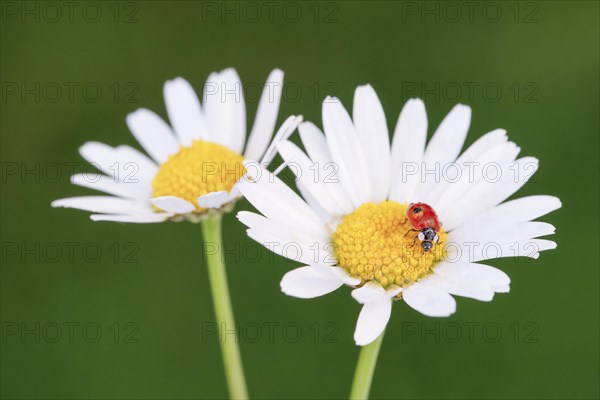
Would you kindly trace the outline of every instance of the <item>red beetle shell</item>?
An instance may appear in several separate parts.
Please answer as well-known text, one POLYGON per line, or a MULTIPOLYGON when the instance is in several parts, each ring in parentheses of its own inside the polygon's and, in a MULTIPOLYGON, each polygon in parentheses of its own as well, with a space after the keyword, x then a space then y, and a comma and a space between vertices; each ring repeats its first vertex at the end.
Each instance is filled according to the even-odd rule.
POLYGON ((423 203, 414 203, 409 205, 409 209, 407 211, 407 217, 413 228, 420 231, 429 227, 433 228, 436 232, 440 230, 441 224, 436 213, 430 205, 423 203))

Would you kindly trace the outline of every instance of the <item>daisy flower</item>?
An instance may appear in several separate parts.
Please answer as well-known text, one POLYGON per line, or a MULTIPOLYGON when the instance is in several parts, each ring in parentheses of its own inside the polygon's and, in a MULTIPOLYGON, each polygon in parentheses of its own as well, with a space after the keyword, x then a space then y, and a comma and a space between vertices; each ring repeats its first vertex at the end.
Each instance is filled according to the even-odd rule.
POLYGON ((208 75, 201 103, 190 84, 183 77, 168 81, 164 84, 164 97, 170 125, 154 112, 143 108, 127 115, 127 124, 133 135, 150 157, 127 145, 114 147, 98 142, 87 142, 80 149, 81 156, 105 174, 82 173, 71 177, 72 183, 106 193, 111 196, 88 196, 67 198, 54 201, 51 206, 73 208, 94 212, 90 218, 95 221, 110 221, 140 223, 152 223, 170 220, 189 220, 197 222, 212 214, 231 210, 240 194, 235 185, 245 172, 242 161, 246 159, 258 160, 266 165, 275 156, 275 141, 287 138, 301 121, 301 117, 290 117, 284 122, 271 142, 277 118, 283 85, 283 72, 278 69, 272 71, 263 90, 249 138, 246 144, 246 109, 241 81, 236 71, 231 68, 208 75))
MULTIPOLYGON (((127 123, 134 136, 150 157, 129 146, 123 145, 114 148, 98 142, 88 142, 80 148, 81 156, 105 174, 79 174, 72 177, 72 183, 103 192, 111 196, 90 196, 66 198, 54 201, 51 206, 81 209, 93 212, 91 220, 142 223, 152 223, 170 220, 200 222, 205 242, 215 245, 217 250, 206 253, 207 266, 218 329, 235 330, 235 324, 224 263, 221 227, 221 214, 232 209, 235 202, 241 195, 236 185, 246 171, 242 160, 256 160, 262 165, 267 165, 276 153, 275 142, 288 138, 301 121, 301 117, 290 116, 282 125, 271 142, 276 123, 283 86, 283 72, 277 69, 272 71, 263 90, 249 138, 246 144, 246 109, 241 82, 235 70, 231 68, 210 74, 205 84, 201 103, 189 82, 179 77, 164 84, 164 96, 170 125, 152 111, 142 108, 127 116, 127 123)), ((221 340, 220 344, 230 396, 237 399, 248 398, 239 348, 235 340, 221 340)))
POLYGON ((410 99, 400 113, 391 144, 383 108, 373 88, 368 85, 356 88, 352 118, 338 99, 327 97, 322 108, 324 134, 311 122, 300 123, 299 132, 305 152, 289 141, 282 141, 276 147, 294 175, 301 197, 274 175, 258 167, 247 170, 250 177, 241 181, 240 190, 261 214, 244 211, 237 214, 250 237, 279 255, 299 261, 305 265, 284 274, 280 287, 285 294, 300 298, 312 298, 330 293, 344 285, 352 287, 352 297, 362 305, 354 335, 356 345, 365 346, 381 337, 390 317, 393 302, 402 300, 420 313, 433 317, 447 317, 456 311, 455 295, 489 302, 495 294, 509 292, 510 278, 499 269, 481 263, 492 258, 523 256, 537 258, 541 251, 556 248, 555 242, 538 238, 554 233, 553 225, 533 220, 561 207, 560 199, 550 196, 532 196, 506 201, 525 184, 538 167, 538 160, 531 157, 517 158, 520 148, 508 139, 504 130, 497 129, 482 136, 461 153, 470 123, 471 108, 457 104, 443 120, 427 143, 428 122, 424 104, 420 99, 410 99))

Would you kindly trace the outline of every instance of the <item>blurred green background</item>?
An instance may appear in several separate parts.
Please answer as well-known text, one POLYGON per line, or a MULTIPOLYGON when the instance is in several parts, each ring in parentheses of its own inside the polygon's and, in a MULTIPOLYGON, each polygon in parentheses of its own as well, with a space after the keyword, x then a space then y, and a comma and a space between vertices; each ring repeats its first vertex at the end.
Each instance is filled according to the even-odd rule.
MULTIPOLYGON (((393 309, 372 389, 372 398, 599 398, 599 252, 598 248, 599 2, 311 2, 186 2, 168 1, 114 2, 2 2, 1 36, 1 137, 2 177, 1 218, 2 261, 1 276, 1 396, 7 399, 44 398, 161 399, 223 398, 227 396, 213 316, 199 226, 187 223, 132 225, 91 222, 87 212, 49 208, 52 199, 94 193, 69 184, 70 170, 83 171, 86 165, 76 151, 89 140, 138 146, 125 125, 125 115, 142 106, 166 115, 161 91, 164 81, 181 75, 199 89, 210 72, 233 65, 249 88, 248 117, 252 122, 257 103, 256 90, 275 66, 286 71, 286 87, 278 124, 293 113, 320 124, 321 100, 328 94, 337 95, 350 108, 355 86, 370 82, 378 93, 392 127, 406 98, 424 97, 432 130, 457 101, 473 106, 473 118, 467 145, 492 128, 505 127, 524 155, 538 156, 542 164, 534 180, 517 195, 552 194, 561 197, 563 208, 543 219, 557 226, 558 250, 543 253, 536 262, 508 258, 495 263, 512 277, 511 294, 500 294, 489 304, 458 297, 458 313, 447 319, 430 319, 399 303, 393 309)), ((225 220, 228 270, 236 316, 242 328, 241 348, 251 395, 256 398, 346 398, 358 353, 351 337, 360 307, 345 289, 316 300, 300 300, 280 294, 279 279, 296 263, 268 254, 248 239, 232 213, 225 220)), ((240 201, 236 209, 248 209, 248 202, 240 201)))

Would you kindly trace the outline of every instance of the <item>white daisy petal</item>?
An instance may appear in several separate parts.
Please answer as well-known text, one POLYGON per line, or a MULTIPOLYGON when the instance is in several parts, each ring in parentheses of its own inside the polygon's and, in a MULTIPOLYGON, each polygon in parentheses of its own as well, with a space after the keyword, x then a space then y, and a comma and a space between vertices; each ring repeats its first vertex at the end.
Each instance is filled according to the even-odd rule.
POLYGON ((390 170, 391 167, 389 135, 384 111, 377 95, 371 85, 364 85, 357 88, 354 95, 353 118, 356 131, 368 165, 370 175, 372 195, 372 201, 377 202, 382 202, 387 198, 389 190, 390 170))
POLYGON ((243 150, 246 138, 246 107, 241 80, 235 69, 231 68, 228 68, 221 72, 221 74, 225 82, 226 88, 225 96, 226 98, 226 103, 231 109, 230 115, 232 116, 230 137, 230 148, 237 153, 241 154, 243 150), (228 97, 232 90, 236 91, 235 101, 231 101, 228 97))
POLYGON ((113 175, 114 164, 118 162, 118 159, 116 154, 116 150, 112 147, 103 143, 90 141, 92 142, 87 142, 79 148, 79 152, 82 157, 91 164, 107 175, 117 177, 113 175))
POLYGON ((476 262, 500 258, 519 257, 525 257, 535 259, 539 258, 539 252, 556 248, 556 243, 552 241, 543 239, 530 239, 521 241, 510 241, 503 243, 490 242, 484 243, 476 242, 468 243, 463 247, 459 244, 454 244, 450 242, 446 245, 447 255, 446 261, 454 263, 476 262))
POLYGON ((157 115, 151 111, 142 108, 128 115, 126 119, 128 127, 134 136, 147 153, 158 163, 162 163, 166 161, 169 155, 177 153, 179 146, 169 126, 157 115))
POLYGON ((372 281, 367 283, 361 287, 352 291, 351 295, 358 303, 365 304, 371 302, 377 301, 386 298, 386 292, 384 288, 378 283, 372 281))
POLYGON ((323 115, 323 122, 326 138, 333 160, 337 165, 339 169, 339 176, 342 184, 355 207, 357 207, 366 202, 371 201, 372 197, 370 179, 368 166, 357 134, 351 119, 347 112, 338 98, 327 97, 324 102, 322 111, 323 115))
POLYGON ((427 196, 424 201, 430 204, 435 204, 439 198, 445 195, 447 191, 463 192, 468 189, 469 184, 478 176, 473 172, 479 172, 483 169, 486 162, 496 161, 501 156, 489 150, 494 149, 503 150, 508 140, 505 129, 497 129, 484 135, 476 141, 458 158, 454 164, 448 164, 442 175, 440 180, 427 196))
POLYGON ((510 279, 508 275, 502 271, 494 267, 482 264, 472 263, 467 263, 461 264, 446 262, 442 262, 435 267, 434 272, 438 275, 457 281, 464 283, 468 283, 486 286, 491 288, 494 287, 507 287, 510 283, 510 279))
POLYGON ((276 232, 253 228, 247 230, 247 235, 251 238, 265 247, 274 253, 289 259, 306 264, 312 264, 335 265, 336 261, 333 254, 333 250, 331 246, 327 246, 315 241, 309 246, 306 242, 286 239, 280 236, 276 232))
POLYGON ((91 174, 83 173, 81 174, 77 174, 71 177, 71 183, 81 186, 104 192, 115 196, 141 200, 147 200, 150 196, 151 186, 140 183, 132 183, 116 182, 113 178, 99 174, 91 174))
POLYGON ((538 160, 532 157, 524 157, 501 169, 501 175, 498 180, 482 180, 468 192, 468 193, 455 203, 451 210, 445 216, 440 210, 440 213, 443 217, 444 228, 449 231, 458 227, 466 221, 476 217, 480 213, 500 203, 520 189, 531 177, 537 171, 538 165, 538 160))
POLYGON ((461 244, 474 242, 483 244, 492 242, 495 243, 501 243, 531 239, 553 234, 555 233, 555 228, 550 224, 542 222, 523 222, 518 224, 497 226, 493 225, 480 225, 476 228, 465 227, 461 227, 453 231, 448 234, 448 241, 461 244))
POLYGON ((479 214, 477 218, 465 222, 460 228, 460 230, 477 230, 483 227, 501 227, 520 223, 530 221, 545 215, 560 208, 562 204, 558 198, 553 196, 539 195, 534 196, 530 196, 508 201, 479 214))
POLYGON ((301 139, 309 157, 316 165, 318 174, 317 179, 325 184, 331 196, 345 215, 353 211, 353 205, 340 182, 339 175, 339 168, 332 158, 324 135, 315 125, 310 122, 302 122, 298 128, 301 139))
MULTIPOLYGON (((239 221, 254 231, 259 232, 261 231, 266 233, 273 239, 280 243, 297 243, 301 244, 303 248, 315 248, 314 245, 318 243, 313 235, 307 234, 299 230, 287 227, 275 221, 255 213, 244 211, 240 211, 237 215, 239 221)), ((311 259, 310 264, 316 261, 311 259)), ((323 244, 318 247, 325 247, 323 244)))
POLYGON ((343 268, 339 267, 319 265, 320 264, 315 264, 311 266, 319 270, 319 272, 325 275, 330 276, 334 279, 339 280, 346 285, 355 286, 361 283, 361 279, 353 277, 343 268))
POLYGON ((494 296, 494 290, 488 287, 482 287, 469 284, 453 282, 445 282, 443 286, 442 286, 449 294, 473 299, 479 301, 488 302, 492 300, 494 296))
POLYGON ((287 165, 296 177, 297 186, 302 186, 311 196, 329 215, 338 216, 343 215, 344 210, 339 208, 334 198, 332 198, 325 182, 316 176, 318 165, 314 163, 294 144, 288 141, 283 141, 277 144, 277 149, 287 165))
POLYGON ((220 191, 216 192, 212 192, 198 197, 197 201, 199 206, 203 208, 219 208, 232 200, 230 194, 226 191, 220 191))
POLYGON ((307 121, 300 124, 298 128, 301 140, 311 161, 324 163, 333 161, 323 132, 315 125, 311 121, 307 121))
POLYGON ((299 191, 301 195, 307 203, 315 212, 323 222, 327 223, 333 219, 333 217, 321 204, 317 199, 301 182, 297 182, 296 184, 299 191))
POLYGON ((218 126, 218 121, 222 118, 217 115, 222 109, 217 104, 221 102, 221 88, 219 74, 215 72, 210 73, 205 82, 201 102, 201 107, 205 115, 207 124, 209 129, 208 136, 208 140, 214 142, 222 144, 223 138, 222 134, 217 130, 218 126))
POLYGON ((408 202, 412 197, 412 195, 419 180, 421 164, 426 142, 428 122, 424 104, 421 99, 410 99, 405 105, 402 110, 395 128, 391 151, 391 166, 392 172, 390 176, 390 190, 389 199, 402 203, 408 202))
POLYGON ((123 215, 98 214, 94 214, 89 217, 94 221, 108 221, 130 223, 154 223, 163 222, 173 215, 166 213, 153 213, 151 214, 123 215))
POLYGON ((458 163, 477 160, 480 156, 486 152, 491 148, 508 141, 505 129, 496 129, 483 135, 464 151, 456 161, 458 163))
POLYGON ((242 178, 238 185, 241 192, 260 212, 269 218, 293 229, 297 229, 309 234, 314 235, 315 240, 320 241, 327 241, 329 234, 317 214, 292 190, 278 178, 257 164, 252 165, 246 164, 248 171, 255 170, 259 175, 252 181, 247 178, 242 178))
POLYGON ((496 174, 501 174, 502 168, 508 168, 515 160, 521 149, 512 142, 506 142, 493 146, 481 155, 475 160, 467 160, 460 164, 456 163, 453 167, 449 167, 441 178, 441 182, 429 193, 425 200, 431 204, 435 204, 436 208, 440 214, 444 215, 448 209, 452 209, 456 202, 469 194, 471 190, 479 185, 484 181, 492 182, 497 180, 496 174), (451 177, 450 175, 453 168, 455 175, 451 177), (454 181, 450 182, 450 179, 457 179, 454 181), (455 176, 459 174, 458 180, 455 176))
POLYGON ((149 200, 151 204, 160 209, 170 213, 177 214, 184 214, 189 213, 195 210, 194 205, 187 201, 178 197, 174 196, 161 196, 149 200))
POLYGON ((491 287, 473 280, 466 279, 462 276, 457 274, 448 276, 446 275, 437 274, 427 277, 427 286, 434 286, 450 294, 487 302, 493 300, 494 292, 491 287))
POLYGON ((202 113, 200 102, 194 90, 187 80, 179 77, 172 80, 167 81, 164 86, 164 96, 169 119, 178 138, 180 143, 185 146, 190 146, 193 140, 206 139, 208 134, 208 127, 206 122, 202 113))
POLYGON ((270 163, 273 159, 277 153, 276 149, 276 145, 281 141, 287 140, 296 129, 302 121, 303 117, 301 116, 291 116, 286 119, 277 132, 274 137, 271 143, 265 152, 260 162, 263 166, 268 167, 270 163))
POLYGON ((113 179, 115 181, 120 181, 126 183, 137 183, 141 181, 148 183, 153 179, 159 167, 146 156, 140 152, 128 146, 123 145, 116 148, 97 142, 87 142, 78 150, 84 159, 113 179))
POLYGON ((416 199, 425 199, 440 178, 437 173, 428 173, 428 171, 441 171, 450 163, 454 162, 457 158, 463 145, 470 125, 471 113, 470 107, 458 103, 450 112, 440 124, 426 147, 421 168, 422 173, 421 178, 422 182, 418 186, 414 195, 416 199))
POLYGON ((388 298, 385 298, 381 300, 364 304, 360 313, 358 319, 354 335, 354 339, 357 345, 364 346, 372 342, 380 336, 385 330, 391 314, 392 300, 388 298))
POLYGON ((321 273, 315 268, 311 266, 304 266, 286 273, 283 277, 280 283, 281 289, 286 295, 305 299, 318 297, 332 292, 342 286, 343 282, 334 278, 331 278, 321 273))
POLYGON ((210 140, 225 146, 237 153, 241 153, 245 139, 246 127, 245 100, 244 100, 242 84, 236 71, 232 68, 228 68, 218 73, 212 73, 208 78, 205 84, 203 101, 204 103, 204 110, 207 120, 210 132, 210 140))
POLYGON ((265 152, 273 135, 279 110, 281 97, 283 86, 284 73, 279 69, 275 69, 270 74, 265 84, 258 106, 253 126, 248 141, 245 152, 245 157, 254 160, 259 160, 265 152))
POLYGON ((392 298, 401 292, 402 288, 398 286, 393 285, 386 290, 378 283, 373 281, 369 281, 359 288, 352 291, 352 296, 358 303, 364 304, 381 300, 385 298, 392 298))
POLYGON ((120 145, 115 148, 117 152, 119 160, 121 160, 122 166, 122 181, 129 182, 138 178, 147 181, 152 181, 158 171, 158 165, 147 156, 138 150, 127 145, 120 145))
POLYGON ((434 317, 448 317, 456 311, 456 302, 452 296, 445 291, 434 285, 428 285, 419 281, 409 286, 403 290, 403 298, 409 306, 427 316, 434 317))
POLYGON ((438 162, 442 164, 456 160, 464 143, 470 125, 471 115, 471 108, 461 104, 457 104, 444 119, 438 127, 428 144, 424 154, 424 162, 429 163, 433 163, 438 162))
POLYGON ((108 196, 81 196, 61 199, 53 201, 50 206, 54 207, 73 208, 92 212, 101 213, 121 214, 152 213, 153 209, 148 204, 144 202, 108 196))

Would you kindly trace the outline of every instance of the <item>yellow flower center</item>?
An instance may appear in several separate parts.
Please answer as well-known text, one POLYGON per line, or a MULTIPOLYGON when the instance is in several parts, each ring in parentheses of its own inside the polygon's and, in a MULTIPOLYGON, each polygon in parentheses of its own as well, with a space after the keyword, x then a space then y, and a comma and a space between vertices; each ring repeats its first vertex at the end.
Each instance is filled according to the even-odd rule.
POLYGON ((161 165, 152 183, 153 191, 153 197, 166 196, 177 196, 195 205, 197 213, 205 211, 197 203, 198 196, 217 191, 230 191, 235 183, 243 176, 246 171, 242 163, 243 157, 224 146, 214 143, 195 139, 190 147, 181 146, 179 152, 173 155, 169 156, 168 160, 161 165))
POLYGON ((442 230, 438 232, 439 239, 428 252, 424 250, 418 237, 419 232, 413 229, 406 217, 408 206, 392 201, 385 201, 381 204, 371 203, 363 204, 350 214, 346 215, 338 226, 332 236, 335 255, 339 265, 347 270, 352 276, 361 278, 362 282, 376 281, 385 287, 393 284, 403 286, 416 281, 431 273, 433 266, 445 257, 444 244, 446 240, 446 233, 442 230))

